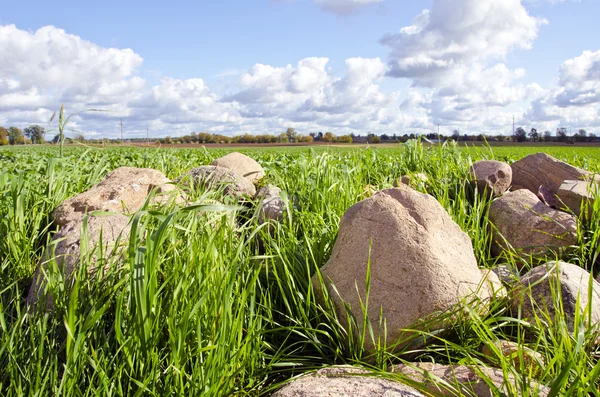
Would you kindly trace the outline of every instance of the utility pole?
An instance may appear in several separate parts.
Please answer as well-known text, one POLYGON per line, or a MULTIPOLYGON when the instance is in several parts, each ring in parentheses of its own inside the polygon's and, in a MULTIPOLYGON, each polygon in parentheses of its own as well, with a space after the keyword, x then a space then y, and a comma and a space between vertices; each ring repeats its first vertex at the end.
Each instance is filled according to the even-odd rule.
POLYGON ((147 125, 147 145, 150 146, 149 137, 149 128, 147 125))
POLYGON ((123 122, 121 117, 120 122, 120 129, 121 139, 121 143, 123 143, 123 122))

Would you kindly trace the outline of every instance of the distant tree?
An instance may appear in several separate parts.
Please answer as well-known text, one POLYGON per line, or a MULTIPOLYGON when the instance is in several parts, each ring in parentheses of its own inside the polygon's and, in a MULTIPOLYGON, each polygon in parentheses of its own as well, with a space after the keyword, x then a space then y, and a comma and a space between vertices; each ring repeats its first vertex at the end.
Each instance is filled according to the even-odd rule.
POLYGON ((516 129, 513 136, 513 140, 516 142, 525 142, 527 139, 527 134, 523 128, 520 127, 516 129))
POLYGON ((24 144, 25 140, 21 129, 11 126, 8 130, 8 138, 10 145, 17 145, 24 144))
POLYGON ((586 141, 587 137, 587 133, 585 129, 579 129, 576 135, 575 136, 575 140, 579 142, 583 142, 586 141))
POLYGON ((552 135, 550 131, 549 130, 545 130, 543 134, 543 140, 546 142, 551 142, 552 140, 552 135))
POLYGON ((73 139, 74 141, 83 143, 84 141, 85 143, 85 138, 83 134, 79 133, 73 137, 73 139))
POLYGON ((557 127, 556 134, 557 140, 560 142, 566 142, 568 139, 567 135, 568 131, 567 128, 563 127, 559 127, 558 129, 557 127))
POLYGON ((313 142, 313 137, 310 135, 299 135, 296 137, 296 141, 299 142, 304 143, 308 143, 313 142))
POLYGON ((32 142, 36 144, 40 144, 44 142, 45 129, 42 127, 38 125, 32 125, 24 129, 24 135, 29 138, 32 142))
POLYGON ((367 142, 369 143, 376 144, 380 143, 381 141, 380 137, 374 134, 368 134, 367 138, 367 142))
POLYGON ((507 137, 503 136, 505 135, 499 134, 495 136, 496 141, 500 142, 504 142, 505 141, 507 137))
POLYGON ((453 140, 458 141, 460 138, 460 131, 458 129, 454 129, 456 130, 453 130, 452 137, 453 140))
POLYGON ((339 137, 338 140, 341 143, 352 143, 353 141, 353 139, 351 135, 343 135, 339 137))
POLYGON ((330 132, 326 132, 323 136, 322 140, 325 142, 331 143, 334 142, 335 138, 335 136, 330 132))
POLYGON ((538 141, 540 136, 536 128, 531 128, 530 133, 529 131, 528 135, 531 141, 535 142, 538 141))
POLYGON ((288 137, 288 142, 296 142, 297 133, 294 128, 288 128, 286 131, 287 139, 288 137))
POLYGON ((4 146, 9 144, 8 139, 8 130, 5 128, 4 127, 0 127, 0 146, 4 146))

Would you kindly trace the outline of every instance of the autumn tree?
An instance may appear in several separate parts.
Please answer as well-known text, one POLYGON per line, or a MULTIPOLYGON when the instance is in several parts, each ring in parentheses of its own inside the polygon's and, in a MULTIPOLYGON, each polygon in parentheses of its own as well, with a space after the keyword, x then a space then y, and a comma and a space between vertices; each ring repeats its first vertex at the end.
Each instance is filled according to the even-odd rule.
POLYGON ((11 126, 8 130, 8 139, 10 144, 13 145, 17 145, 24 144, 25 140, 21 129, 17 128, 18 127, 11 126))
POLYGON ((0 146, 3 146, 8 145, 8 131, 6 128, 2 127, 0 127, 0 146))
POLYGON ((24 129, 24 135, 32 141, 32 143, 39 144, 43 143, 44 141, 45 129, 42 127, 38 125, 32 125, 24 129))

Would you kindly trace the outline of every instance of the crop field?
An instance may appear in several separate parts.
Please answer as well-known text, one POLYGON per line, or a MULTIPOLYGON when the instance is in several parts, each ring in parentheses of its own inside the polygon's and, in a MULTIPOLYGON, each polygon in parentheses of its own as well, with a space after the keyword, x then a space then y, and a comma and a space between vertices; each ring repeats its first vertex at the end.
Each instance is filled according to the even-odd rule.
MULTIPOLYGON (((427 345, 396 349, 391 341, 374 341, 370 323, 358 326, 358 333, 350 332, 329 301, 317 295, 312 277, 330 258, 342 215, 353 205, 382 189, 390 188, 404 174, 426 173, 428 180, 413 187, 434 197, 469 237, 480 269, 523 260, 512 254, 491 255, 492 235, 488 220, 491 199, 474 194, 468 182, 471 163, 484 158, 512 163, 534 152, 544 152, 576 166, 600 174, 600 148, 590 147, 493 147, 463 148, 452 145, 424 146, 414 140, 403 146, 378 148, 315 147, 236 149, 258 161, 267 173, 260 183, 280 186, 287 208, 281 223, 262 224, 251 198, 241 204, 216 190, 193 190, 187 203, 147 203, 133 216, 131 233, 121 255, 81 252, 80 269, 70 278, 45 252, 57 230, 50 215, 61 202, 89 189, 117 167, 125 166, 157 169, 172 179, 228 153, 228 149, 87 148, 67 147, 61 159, 55 146, 0 148, 0 395, 5 396, 247 396, 269 396, 293 377, 327 366, 345 364, 360 366, 386 379, 400 379, 404 376, 386 371, 392 365, 409 362, 430 362, 479 366, 487 362, 479 347, 499 339, 517 342, 521 349, 511 358, 498 356, 493 365, 517 379, 506 395, 535 395, 526 379, 533 378, 554 396, 600 395, 600 334, 598 326, 583 327, 590 319, 577 317, 574 331, 564 322, 538 318, 527 323, 508 311, 505 300, 494 300, 486 313, 472 310, 447 313, 444 331, 430 334, 427 345), (29 308, 26 297, 39 261, 48 261, 48 292, 55 300, 52 312, 29 308), (525 363, 528 349, 541 354, 535 370, 525 363), (85 271, 102 259, 104 272, 85 271), (378 346, 374 354, 367 349, 369 339, 378 346)), ((577 248, 566 252, 561 259, 590 271, 596 278, 600 270, 600 202, 596 202, 589 220, 577 224, 577 248)), ((523 265, 525 271, 537 264, 533 258, 523 265)))

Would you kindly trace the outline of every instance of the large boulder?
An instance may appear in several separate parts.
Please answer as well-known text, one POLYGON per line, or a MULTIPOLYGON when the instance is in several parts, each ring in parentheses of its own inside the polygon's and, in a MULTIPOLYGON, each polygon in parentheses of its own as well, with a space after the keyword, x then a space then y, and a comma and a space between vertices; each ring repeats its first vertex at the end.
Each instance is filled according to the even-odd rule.
POLYGON ((565 180, 559 188, 557 194, 560 204, 560 208, 568 208, 575 214, 579 216, 581 211, 582 207, 586 209, 587 216, 591 217, 592 212, 595 199, 596 187, 594 183, 588 181, 576 180, 565 180))
POLYGON ((501 369, 482 367, 474 367, 462 365, 445 365, 430 363, 412 363, 410 364, 402 364, 392 367, 392 371, 406 376, 416 382, 421 383, 425 386, 428 392, 435 396, 464 396, 491 397, 499 395, 517 395, 548 396, 550 389, 530 379, 528 393, 523 388, 523 380, 509 373, 507 378, 501 369), (445 386, 444 383, 452 387, 445 386))
MULTIPOLYGON (((120 250, 127 241, 130 231, 130 217, 120 214, 100 216, 87 216, 86 236, 82 235, 84 225, 83 221, 71 222, 61 228, 54 236, 34 274, 27 298, 28 303, 35 306, 40 306, 40 299, 43 299, 46 286, 45 272, 48 268, 48 261, 55 257, 57 265, 62 268, 66 277, 71 276, 79 267, 81 255, 91 254, 90 261, 92 265, 87 270, 94 273, 99 267, 103 268, 105 264, 97 264, 99 249, 103 252, 102 258, 108 260, 115 255, 119 254, 120 250), (82 240, 84 236, 87 241, 87 249, 82 252, 82 240)), ((51 297, 45 297, 46 308, 50 310, 54 307, 51 297)))
POLYGON ((489 212, 489 219, 495 227, 492 250, 494 254, 498 255, 507 247, 507 243, 516 250, 526 254, 545 254, 554 249, 564 248, 576 244, 577 240, 576 234, 577 228, 576 218, 569 214, 550 208, 538 199, 536 195, 528 190, 522 189, 507 193, 493 202, 489 212))
MULTIPOLYGON (((490 271, 486 280, 477 265, 470 239, 432 196, 420 193, 408 187, 383 190, 351 207, 343 216, 336 241, 330 259, 321 269, 323 279, 335 303, 339 319, 346 321, 345 301, 360 324, 364 321, 360 303, 366 303, 366 286, 367 268, 370 261, 370 291, 367 314, 373 326, 376 339, 383 335, 385 329, 380 327, 380 308, 386 321, 388 346, 394 344, 404 335, 400 329, 407 328, 428 317, 453 309, 464 298, 475 292, 482 300, 492 296, 491 285, 499 286, 499 279, 490 271)), ((315 275, 312 282, 320 293, 319 275, 315 275)), ((374 347, 368 337, 366 349, 372 351, 374 347)))
POLYGON ((512 179, 512 168, 507 164, 499 161, 491 160, 482 160, 474 163, 470 169, 471 176, 476 183, 480 192, 488 191, 497 196, 506 192, 511 185, 512 179))
POLYGON ((525 157, 518 161, 512 164, 512 181, 514 190, 523 189, 527 189, 536 194, 538 193, 540 186, 543 186, 555 194, 565 180, 583 180, 589 178, 591 174, 587 171, 573 166, 567 163, 561 161, 545 153, 537 153, 525 157))
MULTIPOLYGON (((576 303, 579 298, 580 315, 584 314, 586 306, 590 305, 592 325, 600 323, 600 284, 591 277, 590 273, 578 266, 563 262, 550 262, 534 268, 524 275, 513 291, 512 308, 515 315, 521 308, 521 318, 528 320, 533 320, 535 315, 539 318, 545 320, 547 316, 553 322, 557 317, 557 310, 556 306, 557 298, 561 299, 565 319, 570 330, 573 330, 576 313, 576 303), (592 283, 591 300, 589 299, 588 290, 590 279, 592 283)), ((559 311, 558 316, 564 318, 559 311)))
POLYGON ((252 183, 256 183, 262 179, 265 175, 264 170, 260 164, 253 159, 247 156, 237 152, 232 152, 213 161, 211 165, 230 169, 241 175, 252 183))
POLYGON ((154 188, 158 188, 159 194, 176 189, 162 172, 152 169, 125 167, 120 167, 111 172, 100 182, 87 191, 65 201, 55 209, 52 215, 56 224, 63 226, 75 221, 79 223, 85 214, 95 211, 105 211, 123 213, 133 213, 139 210, 145 202, 149 194, 154 188))
POLYGON ((232 196, 238 198, 245 196, 254 197, 256 193, 256 188, 250 181, 231 169, 223 167, 210 165, 212 166, 201 166, 193 169, 176 179, 176 182, 185 185, 201 186, 207 190, 223 189, 223 193, 228 196, 232 196))
POLYGON ((375 376, 368 376, 369 372, 356 367, 344 366, 336 366, 322 369, 312 374, 300 376, 284 386, 273 394, 272 397, 387 397, 424 397, 421 393, 410 387, 401 383, 375 376))

